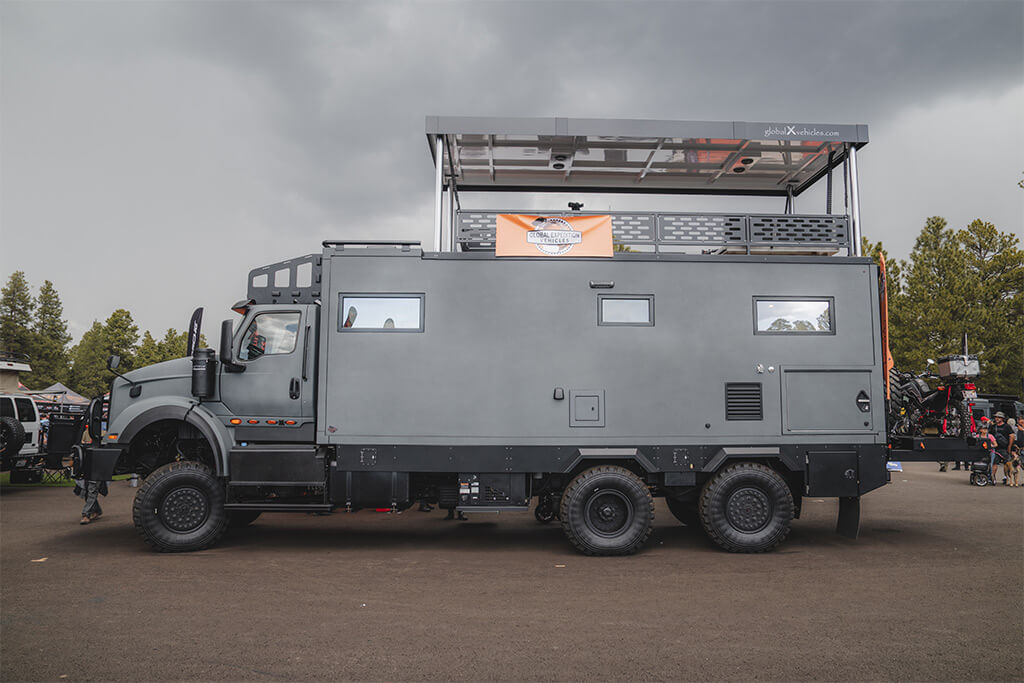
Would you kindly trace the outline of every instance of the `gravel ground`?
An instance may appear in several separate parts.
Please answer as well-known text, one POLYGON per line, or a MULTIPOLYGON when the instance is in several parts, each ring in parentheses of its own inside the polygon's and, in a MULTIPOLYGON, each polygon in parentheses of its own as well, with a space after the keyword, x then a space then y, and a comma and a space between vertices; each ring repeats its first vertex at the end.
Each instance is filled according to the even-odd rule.
POLYGON ((678 525, 659 502, 652 541, 641 553, 628 558, 587 558, 573 551, 557 525, 540 526, 530 514, 476 515, 467 522, 443 522, 443 512, 317 516, 302 514, 266 515, 209 551, 174 556, 150 552, 130 524, 133 489, 117 481, 103 500, 103 519, 82 528, 78 523, 81 502, 66 489, 5 488, 0 495, 0 676, 5 680, 333 679, 356 680, 798 680, 1024 680, 1024 488, 971 488, 963 472, 938 473, 936 464, 912 464, 883 489, 863 498, 861 539, 853 541, 834 535, 836 500, 805 499, 804 513, 781 548, 766 555, 730 555, 712 547, 701 532, 678 525))

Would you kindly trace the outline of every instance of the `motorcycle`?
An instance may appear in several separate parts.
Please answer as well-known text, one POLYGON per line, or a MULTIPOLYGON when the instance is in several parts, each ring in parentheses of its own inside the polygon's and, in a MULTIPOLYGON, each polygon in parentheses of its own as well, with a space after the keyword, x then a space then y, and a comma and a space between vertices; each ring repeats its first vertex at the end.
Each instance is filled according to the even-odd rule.
MULTIPOLYGON (((890 391, 891 395, 890 420, 894 433, 903 436, 933 436, 959 438, 971 436, 973 419, 969 407, 969 401, 977 397, 976 385, 968 377, 946 373, 940 375, 929 371, 918 374, 894 372, 891 377, 890 391), (939 380, 940 384, 933 390, 925 378, 939 380)), ((935 364, 934 360, 928 359, 929 366, 935 364)))

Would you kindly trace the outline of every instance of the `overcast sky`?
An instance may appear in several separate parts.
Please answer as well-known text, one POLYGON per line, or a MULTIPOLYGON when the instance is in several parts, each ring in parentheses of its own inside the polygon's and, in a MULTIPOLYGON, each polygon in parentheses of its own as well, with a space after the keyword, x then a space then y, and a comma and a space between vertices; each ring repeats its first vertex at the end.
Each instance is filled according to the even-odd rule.
MULTIPOLYGON (((864 232, 904 258, 928 215, 943 215, 957 228, 978 217, 1024 237, 1024 191, 1016 186, 1024 171, 1024 2, 965 2, 386 3, 4 2, 0 5, 0 278, 22 269, 35 289, 47 278, 59 288, 74 337, 118 307, 128 308, 144 330, 184 329, 193 307, 206 306, 206 333, 212 340, 231 303, 245 296, 245 276, 252 267, 317 250, 323 238, 432 239, 432 164, 423 131, 427 114, 855 123, 868 124, 872 142, 859 154, 864 232)), ((811 197, 799 209, 823 213, 811 197)), ((692 207, 684 197, 671 203, 681 211, 692 207)))

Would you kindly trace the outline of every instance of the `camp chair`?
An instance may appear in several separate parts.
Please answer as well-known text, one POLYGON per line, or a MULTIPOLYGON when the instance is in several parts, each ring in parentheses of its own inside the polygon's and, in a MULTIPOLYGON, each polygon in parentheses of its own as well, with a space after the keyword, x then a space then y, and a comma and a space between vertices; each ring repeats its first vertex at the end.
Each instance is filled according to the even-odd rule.
POLYGON ((55 453, 47 452, 44 460, 42 472, 42 483, 56 483, 71 479, 71 468, 69 458, 70 453, 55 453))
POLYGON ((46 450, 43 468, 43 482, 58 483, 71 478, 70 454, 72 446, 80 441, 84 424, 84 416, 63 413, 51 415, 46 444, 46 450))

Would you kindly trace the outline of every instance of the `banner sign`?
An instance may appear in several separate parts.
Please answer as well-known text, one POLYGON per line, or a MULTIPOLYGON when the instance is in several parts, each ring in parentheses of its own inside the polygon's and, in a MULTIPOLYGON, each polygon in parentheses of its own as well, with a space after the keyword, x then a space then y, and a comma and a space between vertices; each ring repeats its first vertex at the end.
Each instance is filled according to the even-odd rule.
POLYGON ((565 217, 510 214, 498 214, 496 229, 496 256, 523 256, 612 257, 613 253, 611 217, 607 215, 591 216, 569 216, 565 217))
POLYGON ((204 309, 201 307, 195 310, 192 316, 189 324, 187 342, 186 356, 189 357, 193 356, 200 342, 201 330, 201 323, 204 309))

